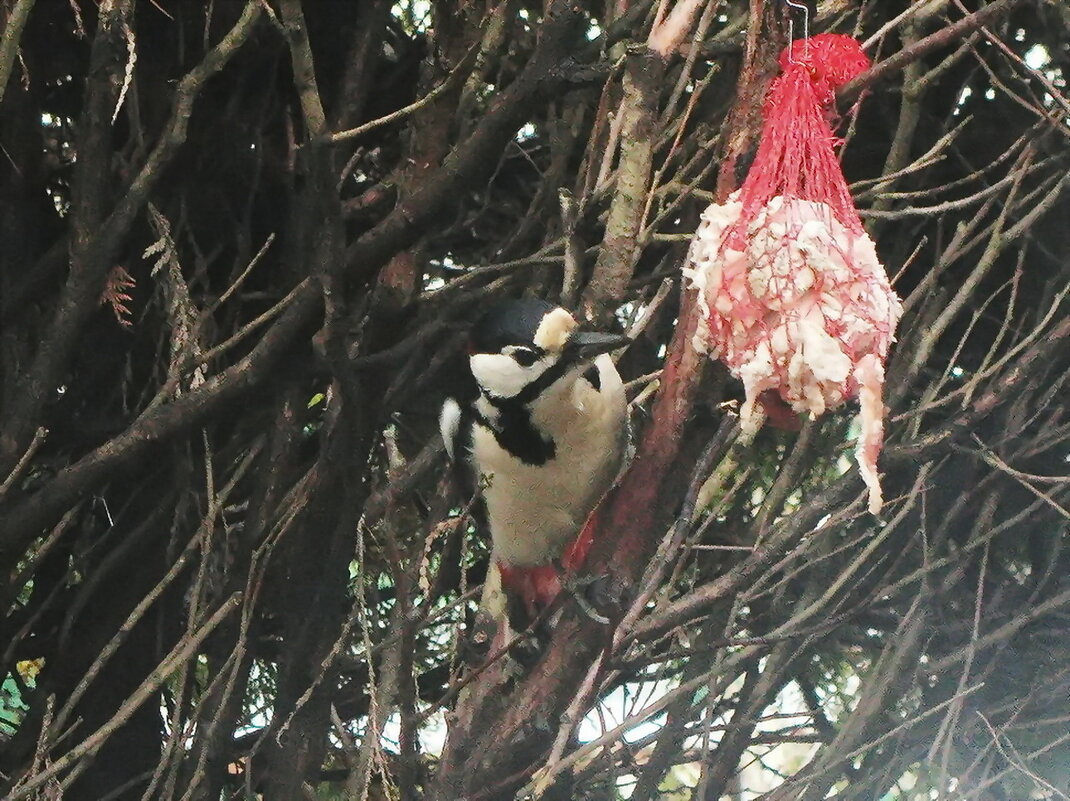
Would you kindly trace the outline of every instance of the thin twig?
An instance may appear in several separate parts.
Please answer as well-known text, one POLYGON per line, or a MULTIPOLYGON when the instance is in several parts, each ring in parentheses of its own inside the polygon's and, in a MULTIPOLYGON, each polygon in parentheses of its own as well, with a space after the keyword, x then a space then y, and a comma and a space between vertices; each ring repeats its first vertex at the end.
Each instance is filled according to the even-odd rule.
POLYGON ((464 80, 473 65, 476 55, 479 51, 479 45, 473 45, 457 65, 449 72, 444 81, 421 98, 393 112, 350 129, 327 135, 327 141, 334 144, 356 138, 386 125, 405 119, 433 102, 439 97, 454 88, 464 80))
POLYGON ((883 78, 899 70, 930 52, 957 42, 967 34, 1007 14, 1017 6, 1022 4, 1026 0, 997 0, 948 26, 920 40, 912 46, 901 50, 888 58, 876 64, 838 90, 837 97, 841 102, 848 102, 856 97, 862 90, 883 78))
POLYGON ((43 443, 48 434, 48 429, 42 426, 35 431, 33 439, 20 459, 2 484, 0 484, 0 499, 1 501, 10 488, 20 477, 25 468, 33 458, 39 448, 43 443))

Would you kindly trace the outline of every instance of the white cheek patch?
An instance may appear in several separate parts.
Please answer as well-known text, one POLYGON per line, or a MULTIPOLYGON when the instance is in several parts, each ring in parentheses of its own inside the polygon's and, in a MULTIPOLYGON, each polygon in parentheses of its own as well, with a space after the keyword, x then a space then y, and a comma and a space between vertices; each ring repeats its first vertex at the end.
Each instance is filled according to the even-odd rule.
POLYGON ((569 312, 562 308, 557 308, 543 317, 533 339, 534 344, 546 351, 560 351, 564 346, 572 332, 578 325, 569 312))
POLYGON ((516 395, 545 371, 553 361, 552 357, 546 356, 527 367, 520 366, 512 356, 497 354, 477 354, 470 357, 470 364, 473 375, 482 390, 495 397, 510 398, 516 395))
POLYGON ((492 395, 500 397, 511 397, 520 392, 530 379, 531 373, 523 368, 511 357, 498 354, 477 354, 470 357, 471 370, 481 388, 492 395))

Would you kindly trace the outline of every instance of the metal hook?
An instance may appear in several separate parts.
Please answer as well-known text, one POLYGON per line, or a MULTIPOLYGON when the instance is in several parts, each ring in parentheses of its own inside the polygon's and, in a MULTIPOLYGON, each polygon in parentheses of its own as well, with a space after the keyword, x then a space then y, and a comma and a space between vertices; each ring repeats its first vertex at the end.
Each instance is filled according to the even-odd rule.
MULTIPOLYGON (((809 26, 810 22, 809 17, 809 6, 804 2, 798 2, 795 0, 784 0, 787 5, 795 10, 802 10, 803 14, 803 39, 808 39, 810 35, 809 30, 809 26)), ((794 16, 789 12, 789 48, 791 41, 794 41, 794 16)))

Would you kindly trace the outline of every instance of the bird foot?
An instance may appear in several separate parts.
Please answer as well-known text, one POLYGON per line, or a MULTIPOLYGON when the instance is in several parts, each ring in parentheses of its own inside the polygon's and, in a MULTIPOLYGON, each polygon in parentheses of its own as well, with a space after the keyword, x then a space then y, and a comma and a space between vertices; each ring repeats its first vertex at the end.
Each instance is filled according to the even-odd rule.
POLYGON ((478 614, 470 634, 460 642, 459 654, 466 665, 473 669, 483 664, 488 658, 490 654, 499 629, 497 622, 489 616, 482 614, 478 614))
POLYGON ((526 674, 539 660, 548 646, 551 635, 550 627, 543 621, 537 620, 518 632, 508 620, 497 620, 486 614, 480 612, 469 635, 461 642, 460 655, 466 665, 472 670, 482 666, 503 647, 508 647, 507 661, 513 663, 513 669, 509 671, 518 675, 526 674))
POLYGON ((617 604, 608 574, 597 575, 581 574, 565 570, 560 564, 555 562, 562 590, 570 595, 576 602, 581 611, 589 618, 603 625, 610 624, 610 619, 602 610, 611 611, 617 604))
POLYGON ((526 673, 532 669, 545 653, 549 645, 552 632, 548 627, 540 623, 536 623, 523 632, 521 637, 513 644, 510 650, 510 655, 522 672, 526 673))

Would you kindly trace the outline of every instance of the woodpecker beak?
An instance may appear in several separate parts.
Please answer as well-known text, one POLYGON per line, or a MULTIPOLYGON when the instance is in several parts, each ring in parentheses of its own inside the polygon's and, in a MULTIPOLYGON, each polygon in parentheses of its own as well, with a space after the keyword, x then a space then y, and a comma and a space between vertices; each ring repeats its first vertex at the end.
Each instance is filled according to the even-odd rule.
POLYGON ((627 346, 631 341, 629 337, 619 334, 610 334, 595 332, 576 332, 569 339, 564 350, 573 358, 580 361, 585 361, 605 353, 627 346))

